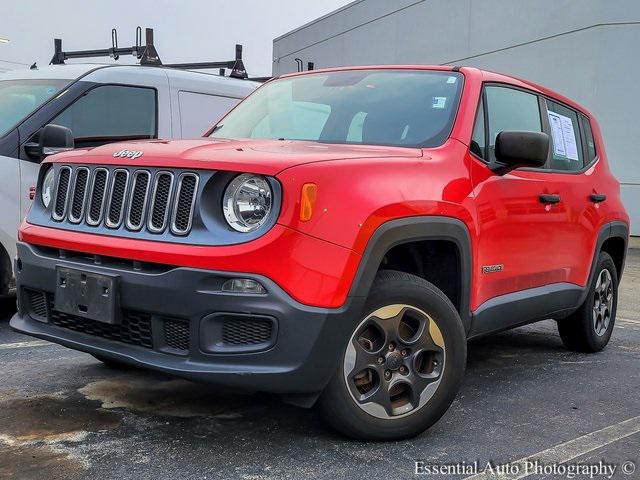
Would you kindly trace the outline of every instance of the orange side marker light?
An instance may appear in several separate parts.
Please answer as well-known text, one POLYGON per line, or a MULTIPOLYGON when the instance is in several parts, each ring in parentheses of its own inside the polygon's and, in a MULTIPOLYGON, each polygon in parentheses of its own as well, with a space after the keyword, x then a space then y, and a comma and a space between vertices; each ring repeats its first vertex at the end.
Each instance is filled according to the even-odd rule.
POLYGON ((300 221, 309 221, 312 217, 315 206, 317 194, 317 185, 313 183, 307 183, 302 186, 301 193, 300 221))

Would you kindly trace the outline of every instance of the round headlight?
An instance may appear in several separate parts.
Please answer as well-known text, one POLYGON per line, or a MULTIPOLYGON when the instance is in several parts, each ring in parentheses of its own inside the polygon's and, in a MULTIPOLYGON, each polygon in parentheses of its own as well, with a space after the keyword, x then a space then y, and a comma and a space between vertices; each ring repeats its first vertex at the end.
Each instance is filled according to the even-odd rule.
POLYGON ((41 200, 45 208, 49 208, 52 198, 54 188, 55 172, 52 166, 47 172, 44 177, 42 183, 40 191, 41 196, 41 200))
POLYGON ((272 190, 267 180, 261 176, 250 174, 241 174, 234 179, 228 186, 225 192, 223 200, 223 212, 227 222, 234 229, 240 232, 250 232, 255 230, 264 224, 268 217, 272 207, 272 190))

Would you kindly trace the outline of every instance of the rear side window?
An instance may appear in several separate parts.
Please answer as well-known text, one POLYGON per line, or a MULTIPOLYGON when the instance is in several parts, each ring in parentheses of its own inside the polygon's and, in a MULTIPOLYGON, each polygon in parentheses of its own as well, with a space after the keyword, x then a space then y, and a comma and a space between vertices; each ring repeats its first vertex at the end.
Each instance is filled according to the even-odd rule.
POLYGON ((589 120, 586 116, 581 114, 582 129, 584 136, 588 158, 585 164, 589 164, 595 160, 597 153, 591 125, 589 120))
POLYGON ((551 145, 552 155, 550 168, 554 170, 575 171, 580 170, 584 167, 582 145, 578 115, 575 111, 553 101, 547 99, 547 110, 551 135, 551 145))
POLYGON ((512 88, 496 86, 487 86, 485 89, 488 120, 489 139, 488 160, 491 162, 495 161, 495 143, 497 135, 502 131, 529 131, 542 132, 542 126, 538 99, 536 95, 512 88))
POLYGON ((155 138, 157 134, 156 119, 156 90, 149 88, 108 85, 93 88, 50 122, 72 129, 75 139, 123 137, 146 138, 155 138))

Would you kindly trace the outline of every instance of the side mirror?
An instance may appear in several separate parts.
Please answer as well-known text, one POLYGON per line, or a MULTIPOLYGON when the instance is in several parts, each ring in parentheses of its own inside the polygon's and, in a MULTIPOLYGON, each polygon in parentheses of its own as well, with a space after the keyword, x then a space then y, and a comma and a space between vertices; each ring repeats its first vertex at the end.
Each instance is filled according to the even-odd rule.
POLYGON ((31 142, 25 144, 25 152, 32 158, 41 160, 48 156, 65 151, 74 149, 74 139, 72 131, 69 128, 53 124, 46 124, 39 133, 39 143, 31 142))
POLYGON ((495 146, 495 154, 497 162, 492 168, 496 173, 502 175, 514 169, 521 167, 531 167, 536 168, 544 166, 547 160, 549 149, 549 137, 546 133, 540 132, 518 131, 502 131, 497 135, 495 146))
POLYGON ((39 146, 42 150, 42 154, 43 158, 50 155, 64 151, 72 150, 74 147, 74 138, 71 129, 66 127, 53 124, 47 124, 42 130, 39 140, 39 146))

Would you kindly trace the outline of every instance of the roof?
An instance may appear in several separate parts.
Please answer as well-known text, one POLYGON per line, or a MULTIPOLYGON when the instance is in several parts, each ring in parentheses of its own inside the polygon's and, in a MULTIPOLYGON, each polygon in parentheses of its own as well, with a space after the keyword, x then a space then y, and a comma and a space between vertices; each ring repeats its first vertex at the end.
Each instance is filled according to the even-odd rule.
POLYGON ((91 75, 86 80, 104 83, 116 81, 135 81, 135 76, 142 72, 152 75, 161 72, 175 83, 185 86, 192 84, 215 84, 222 94, 228 94, 235 96, 240 92, 244 97, 260 85, 260 83, 252 81, 220 76, 217 72, 197 71, 166 67, 144 66, 133 64, 127 65, 74 63, 76 64, 50 65, 33 69, 19 69, 0 74, 0 80, 59 79, 73 81, 81 77, 91 75))
POLYGON ((67 64, 62 65, 39 67, 33 70, 29 69, 19 69, 13 70, 0 74, 0 80, 46 79, 51 79, 74 80, 90 72, 99 68, 106 67, 106 65, 92 64, 67 64))
POLYGON ((360 66, 349 66, 333 67, 283 74, 277 78, 286 78, 295 76, 335 72, 357 70, 422 70, 445 71, 451 71, 456 67, 449 65, 364 65, 360 66))

